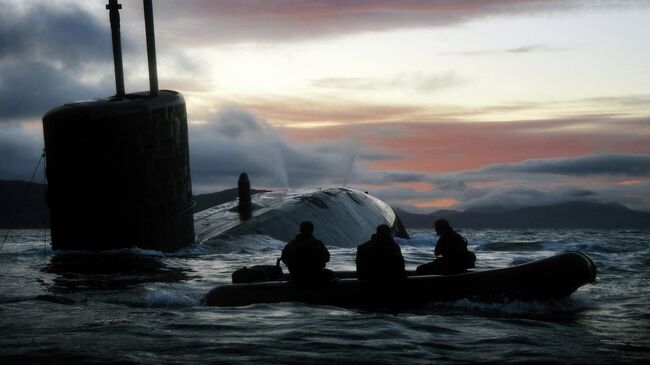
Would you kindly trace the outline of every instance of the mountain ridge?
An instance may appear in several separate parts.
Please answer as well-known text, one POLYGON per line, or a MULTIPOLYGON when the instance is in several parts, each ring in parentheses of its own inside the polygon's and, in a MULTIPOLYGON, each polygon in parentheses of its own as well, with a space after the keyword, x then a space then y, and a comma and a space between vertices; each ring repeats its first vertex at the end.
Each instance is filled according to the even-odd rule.
POLYGON ((517 208, 502 210, 502 206, 493 212, 488 209, 469 209, 464 211, 442 210, 426 214, 409 213, 403 210, 396 209, 397 213, 407 228, 431 228, 436 219, 447 219, 454 227, 471 228, 650 228, 650 212, 632 210, 619 203, 598 203, 586 201, 571 201, 557 204, 517 208))
MULTIPOLYGON (((450 210, 441 210, 426 214, 411 213, 397 208, 394 209, 407 228, 431 228, 436 219, 448 219, 454 227, 463 228, 650 228, 650 213, 630 209, 618 203, 597 203, 585 201, 573 201, 558 204, 510 209, 500 206, 471 208, 464 211, 450 210)), ((0 228, 42 228, 46 226, 47 218, 45 203, 45 185, 15 180, 0 180, 0 228)), ((195 195, 194 213, 216 205, 237 199, 238 194, 236 187, 218 192, 195 195)), ((252 189, 250 193, 254 194, 267 191, 252 189)))

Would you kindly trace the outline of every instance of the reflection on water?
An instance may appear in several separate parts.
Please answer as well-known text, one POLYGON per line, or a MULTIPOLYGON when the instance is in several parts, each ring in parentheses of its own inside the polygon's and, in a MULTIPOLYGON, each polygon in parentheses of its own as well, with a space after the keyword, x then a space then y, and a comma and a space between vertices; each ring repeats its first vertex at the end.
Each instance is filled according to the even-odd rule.
POLYGON ((57 274, 53 279, 49 291, 57 293, 64 293, 91 290, 107 290, 126 289, 139 286, 146 283, 174 283, 188 280, 195 277, 189 267, 171 267, 164 263, 161 256, 149 255, 142 255, 126 250, 120 250, 112 252, 92 253, 88 252, 80 253, 66 253, 53 255, 42 271, 48 273, 57 274))

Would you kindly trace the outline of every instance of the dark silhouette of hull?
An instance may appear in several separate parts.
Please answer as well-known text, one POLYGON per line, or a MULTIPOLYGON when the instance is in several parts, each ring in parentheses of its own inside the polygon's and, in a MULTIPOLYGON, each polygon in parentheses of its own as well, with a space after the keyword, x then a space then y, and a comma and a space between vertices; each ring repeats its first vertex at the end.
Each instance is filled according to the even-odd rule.
POLYGON ((50 215, 53 250, 83 250, 98 251, 133 247, 170 251, 194 244, 194 237, 192 189, 189 165, 188 131, 184 97, 175 91, 161 90, 155 98, 146 93, 134 93, 123 96, 67 104, 53 109, 44 116, 43 125, 47 162, 46 172, 48 183, 46 198, 50 215), (89 199, 94 204, 92 209, 87 209, 89 199))
POLYGON ((363 308, 368 307, 382 308, 411 307, 433 302, 456 300, 464 298, 486 302, 502 302, 516 300, 529 300, 563 298, 570 295, 583 285, 594 282, 596 275, 596 267, 592 260, 584 254, 577 252, 569 252, 521 265, 507 268, 444 276, 412 276, 402 281, 389 283, 370 283, 351 278, 340 279, 314 287, 302 287, 286 281, 223 285, 218 286, 209 292, 204 299, 204 304, 212 306, 244 306, 257 303, 298 302, 313 304, 363 308))

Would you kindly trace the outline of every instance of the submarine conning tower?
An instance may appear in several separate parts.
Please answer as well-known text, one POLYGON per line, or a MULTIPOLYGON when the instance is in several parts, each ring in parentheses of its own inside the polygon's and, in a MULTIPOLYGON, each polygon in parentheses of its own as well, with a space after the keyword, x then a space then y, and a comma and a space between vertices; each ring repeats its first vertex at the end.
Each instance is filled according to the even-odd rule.
POLYGON ((94 100, 70 103, 54 108, 43 117, 43 124, 47 165, 47 202, 50 215, 52 244, 53 250, 103 250, 134 247, 170 251, 194 243, 193 205, 189 161, 188 124, 184 97, 176 91, 158 90, 151 0, 144 0, 144 5, 151 91, 125 94, 123 82, 118 10, 122 6, 115 0, 109 0, 107 7, 110 11, 117 92, 115 96, 94 100))

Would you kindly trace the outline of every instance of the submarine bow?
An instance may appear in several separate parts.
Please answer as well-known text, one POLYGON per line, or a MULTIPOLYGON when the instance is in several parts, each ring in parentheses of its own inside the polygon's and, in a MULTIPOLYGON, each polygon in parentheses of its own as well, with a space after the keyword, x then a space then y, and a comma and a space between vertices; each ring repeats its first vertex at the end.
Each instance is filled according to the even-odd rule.
POLYGON ((407 237, 406 231, 390 206, 373 196, 356 190, 344 188, 330 188, 321 190, 280 191, 257 194, 252 197, 253 212, 251 218, 244 220, 239 215, 237 202, 227 203, 196 213, 194 219, 198 243, 230 236, 240 236, 250 234, 262 234, 281 241, 288 241, 298 233, 299 224, 303 221, 313 221, 315 228, 314 235, 328 246, 352 247, 367 241, 375 232, 376 227, 381 224, 388 224, 397 236, 407 237))

